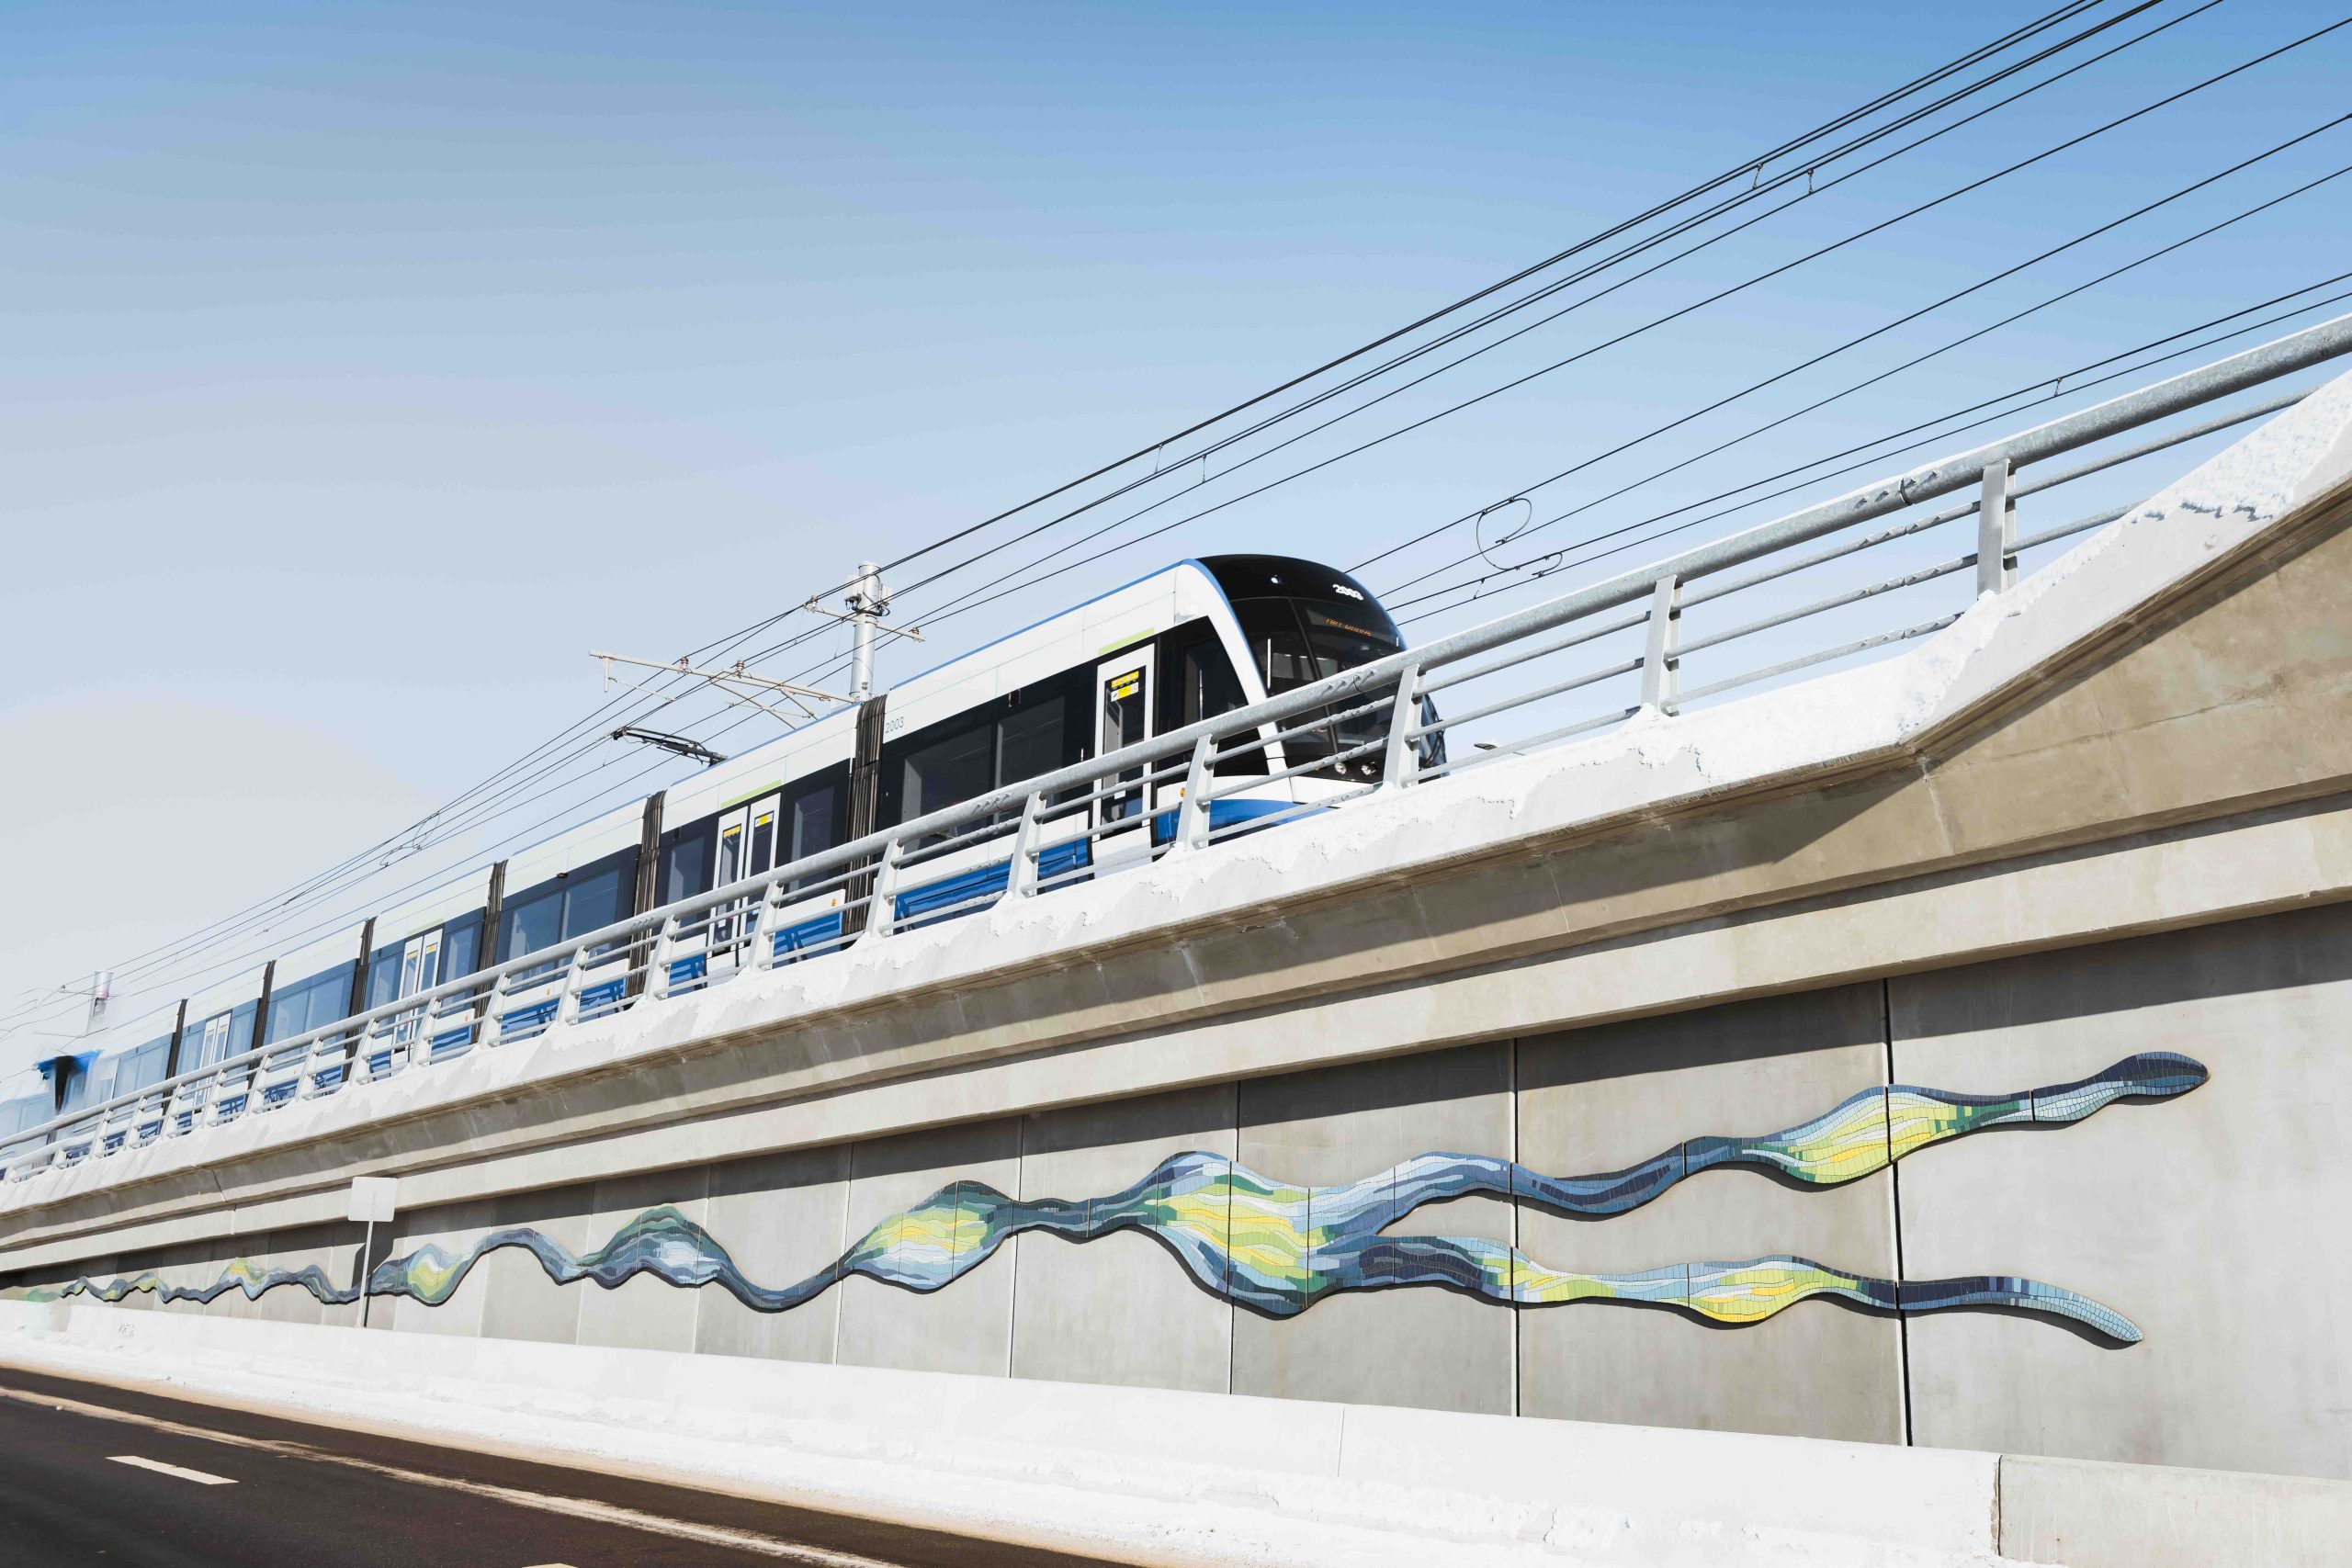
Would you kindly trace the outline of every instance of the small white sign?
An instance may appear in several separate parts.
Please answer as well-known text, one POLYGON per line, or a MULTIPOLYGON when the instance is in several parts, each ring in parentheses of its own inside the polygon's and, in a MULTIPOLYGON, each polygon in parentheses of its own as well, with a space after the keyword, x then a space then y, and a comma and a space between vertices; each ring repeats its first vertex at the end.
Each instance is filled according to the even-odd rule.
POLYGON ((347 1219, 356 1223, 388 1223, 395 1217, 397 1192, 397 1178, 354 1178, 350 1187, 347 1219))

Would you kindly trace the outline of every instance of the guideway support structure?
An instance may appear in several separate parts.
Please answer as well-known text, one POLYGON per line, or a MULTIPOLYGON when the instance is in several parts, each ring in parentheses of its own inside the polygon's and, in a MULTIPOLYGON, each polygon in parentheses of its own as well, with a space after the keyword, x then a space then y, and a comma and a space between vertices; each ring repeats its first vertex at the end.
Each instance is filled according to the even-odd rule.
MULTIPOLYGON (((1012 863, 1005 894, 954 920, 878 919, 837 953, 756 967, 723 987, 665 994, 436 1066, 100 1157, 45 1159, 0 1187, 0 1280, 34 1312, 155 1313, 153 1334, 328 1334, 358 1266, 343 1193, 353 1175, 399 1177, 401 1212, 368 1269, 373 1343, 602 1369, 608 1355, 667 1356, 764 1389, 998 1387, 1015 1404, 1063 1385, 1298 1401, 1297 1411, 1399 1407, 1977 1453, 2002 1495, 1999 1550, 2086 1564, 2129 1534, 2143 1464, 2221 1508, 2292 1493, 2297 1519, 2330 1518, 2352 1470, 2352 1381, 2330 1316, 2352 1262, 2326 1242, 2352 1191, 2340 1131, 2352 957, 2352 382, 2266 399, 2267 423, 2139 501, 2036 533, 2017 513, 2082 432, 2025 433, 1754 533, 1577 594, 1575 610, 1432 645, 1258 716, 1268 728, 1385 703, 1386 756, 1444 728, 1520 713, 1537 737, 1450 762, 1423 755, 1342 808, 1219 838, 1196 806, 1134 870, 1056 887, 1012 863), (1956 558, 1907 557, 1892 582, 1965 575, 1970 601, 1883 644, 1893 655, 1794 680, 1821 649, 1703 673, 1732 637, 1831 613, 1784 596, 1725 630, 1706 621, 1725 594, 1852 557, 1838 528, 1902 515, 1872 540, 1967 531, 1956 558), (1600 716, 1560 709, 1585 647, 1600 716)), ((838 867, 919 882, 922 832, 1000 833, 1015 862, 1058 790, 1131 788, 1121 769, 1156 769, 1213 797, 1222 740, 1184 733, 842 852, 838 867)), ((2102 433, 2159 450, 2141 393, 2102 433)), ((2203 377, 2243 389, 2312 341, 2203 377)))

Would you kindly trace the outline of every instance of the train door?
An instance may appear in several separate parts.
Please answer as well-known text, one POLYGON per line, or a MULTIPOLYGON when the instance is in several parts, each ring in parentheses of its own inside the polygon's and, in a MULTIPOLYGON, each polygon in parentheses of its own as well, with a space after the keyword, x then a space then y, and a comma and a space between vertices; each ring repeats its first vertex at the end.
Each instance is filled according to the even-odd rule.
MULTIPOLYGON (((397 1000, 415 995, 438 984, 443 931, 437 928, 410 938, 403 947, 397 1000)), ((407 1043, 414 1040, 422 1028, 424 1007, 397 1015, 392 1035, 395 1043, 407 1043)))
MULTIPOLYGON (((1099 722, 1096 756, 1103 756, 1148 739, 1153 699, 1154 649, 1148 645, 1098 665, 1099 722)), ((1147 818, 1152 805, 1152 786, 1138 782, 1131 788, 1101 796, 1096 807, 1099 827, 1147 818)), ((1147 769, 1137 767, 1121 771, 1120 780, 1141 780, 1147 769)), ((1114 834, 1097 840, 1098 859, 1114 845, 1114 834)), ((1123 850, 1147 847, 1120 841, 1116 846, 1123 850)), ((1122 841, 1127 835, 1114 835, 1122 841)))
MULTIPOLYGON (((715 889, 766 872, 774 867, 780 812, 780 795, 772 795, 729 811, 720 818, 712 885, 715 889)), ((745 898, 714 910, 709 948, 713 955, 734 952, 749 943, 757 923, 756 898, 745 898)))
POLYGON ((232 1021, 231 1013, 223 1012, 206 1021, 195 1059, 196 1065, 201 1066, 223 1060, 230 1055, 229 1037, 232 1021))

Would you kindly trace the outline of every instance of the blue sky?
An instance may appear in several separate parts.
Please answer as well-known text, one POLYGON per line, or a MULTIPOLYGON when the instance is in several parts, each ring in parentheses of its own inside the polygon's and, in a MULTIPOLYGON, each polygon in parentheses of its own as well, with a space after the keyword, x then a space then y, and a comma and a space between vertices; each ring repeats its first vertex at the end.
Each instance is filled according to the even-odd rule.
MULTIPOLYGON (((599 700, 591 647, 665 656, 794 604, 866 554, 892 554, 989 513, 1526 264, 2025 20, 2033 9, 1755 4, 1158 6, 17 6, 0 16, 0 456, 13 569, 0 583, 1 1005, 201 925, 392 831, 599 700)), ((2352 62, 2351 30, 1719 307, 1321 475, 943 626, 923 662, 1180 555, 1270 543, 1345 564, 2325 120, 2352 62)), ((2321 6, 2230 0, 2112 61, 1540 332, 1393 406, 1397 421, 1566 355, 2336 18, 2321 6)), ((1668 504, 2342 270, 2347 180, 1647 491, 1668 504)), ((2352 134, 2336 130, 1649 449, 1663 460, 1700 447, 2352 159, 2352 134)), ((0 1072, 54 1046, 50 1035, 0 1035, 0 1072)), ((2192 9, 2169 0, 2114 38, 2192 9)))

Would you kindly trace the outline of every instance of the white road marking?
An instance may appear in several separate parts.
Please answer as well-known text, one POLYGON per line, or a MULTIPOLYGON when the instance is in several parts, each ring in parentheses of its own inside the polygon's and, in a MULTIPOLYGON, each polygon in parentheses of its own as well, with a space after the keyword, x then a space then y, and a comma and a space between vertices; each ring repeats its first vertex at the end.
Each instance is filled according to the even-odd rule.
MULTIPOLYGON (((669 1518, 590 1499, 564 1497, 407 1470, 291 1441, 250 1438, 51 1395, 34 1395, 0 1385, 0 1400, 51 1408, 294 1459, 326 1463, 384 1476, 405 1483, 449 1490, 523 1507, 736 1550, 815 1568, 904 1568, 889 1561, 792 1542, 760 1533, 669 1518)), ((185 1472, 125 1456, 121 1461, 197 1478, 201 1472, 185 1472)))
POLYGON ((112 1462, 118 1462, 206 1485, 237 1484, 234 1479, 181 1467, 133 1455, 108 1456, 112 1462))

